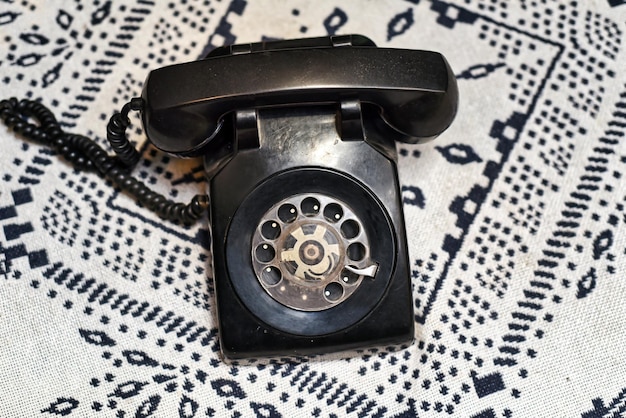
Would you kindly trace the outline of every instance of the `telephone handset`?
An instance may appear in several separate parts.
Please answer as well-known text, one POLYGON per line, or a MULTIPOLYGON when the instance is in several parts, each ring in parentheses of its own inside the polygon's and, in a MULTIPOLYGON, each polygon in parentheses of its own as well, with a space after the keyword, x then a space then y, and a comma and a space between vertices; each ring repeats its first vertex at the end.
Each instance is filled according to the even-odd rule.
POLYGON ((417 143, 434 138, 448 127, 455 115, 458 95, 455 78, 444 57, 436 52, 413 50, 376 48, 372 41, 362 36, 350 35, 300 40, 255 43, 218 48, 210 53, 206 59, 162 68, 152 71, 146 80, 142 96, 144 100, 143 119, 147 135, 155 146, 167 152, 185 155, 201 154, 203 149, 218 131, 222 119, 233 110, 317 103, 340 103, 345 100, 353 100, 377 106, 383 120, 400 135, 404 142, 417 143))
POLYGON ((378 48, 367 37, 353 35, 236 45, 216 49, 203 60, 154 70, 149 74, 143 90, 142 118, 147 136, 158 149, 181 156, 203 156, 209 185, 214 277, 221 346, 226 357, 235 358, 258 356, 314 354, 377 345, 409 343, 414 335, 413 305, 400 189, 397 174, 395 140, 416 144, 434 138, 447 128, 455 116, 458 96, 455 78, 443 56, 433 52, 378 48))

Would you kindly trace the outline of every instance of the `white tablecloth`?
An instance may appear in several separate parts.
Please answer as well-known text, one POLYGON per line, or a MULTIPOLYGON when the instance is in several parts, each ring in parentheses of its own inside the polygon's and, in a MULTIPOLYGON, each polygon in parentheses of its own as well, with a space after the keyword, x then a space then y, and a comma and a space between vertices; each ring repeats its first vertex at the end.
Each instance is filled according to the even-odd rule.
MULTIPOLYGON (((399 167, 405 206, 416 318, 415 344, 396 351, 381 349, 312 358, 224 362, 219 350, 207 219, 188 229, 164 223, 95 174, 78 172, 46 148, 0 128, 0 416, 140 417, 443 417, 626 417, 626 233, 626 95, 625 56, 626 4, 618 0, 574 1, 300 1, 193 0, 100 2, 5 1, 0 4, 0 96, 37 99, 50 106, 68 131, 90 135, 104 145, 106 120, 131 97, 139 95, 149 70, 194 59, 225 43, 353 33, 365 34, 380 46, 442 51, 459 80, 460 106, 454 125, 436 140, 422 146, 399 145, 399 167)), ((130 137, 145 151, 133 175, 181 202, 204 190, 201 161, 170 158, 145 143, 138 118, 134 117, 130 137)))

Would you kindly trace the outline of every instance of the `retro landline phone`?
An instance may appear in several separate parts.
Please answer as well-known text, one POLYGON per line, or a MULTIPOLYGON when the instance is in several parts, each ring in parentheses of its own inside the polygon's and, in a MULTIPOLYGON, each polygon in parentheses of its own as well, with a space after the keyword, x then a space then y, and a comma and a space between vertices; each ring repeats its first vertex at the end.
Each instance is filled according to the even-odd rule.
MULTIPOLYGON (((118 156, 113 160, 74 134, 56 149, 78 166, 94 167, 164 217, 185 222, 198 218, 209 205, 213 242, 213 261, 221 347, 226 358, 311 354, 412 341, 414 330, 413 305, 400 189, 397 174, 395 141, 418 143, 432 139, 447 128, 456 114, 458 94, 455 78, 443 55, 425 51, 377 48, 371 40, 358 34, 227 46, 215 49, 203 60, 156 69, 148 75, 141 98, 134 99, 109 122, 108 137, 118 156), (148 190, 119 167, 121 162, 131 167, 140 157, 124 136, 129 109, 140 110, 146 134, 155 147, 173 155, 203 157, 211 199, 198 195, 190 205, 174 204, 148 190)), ((53 117, 37 103, 24 103, 13 100, 0 103, 0 118, 26 137, 47 136, 53 146, 61 140, 53 117), (41 127, 26 128, 18 112, 39 118, 41 127)))

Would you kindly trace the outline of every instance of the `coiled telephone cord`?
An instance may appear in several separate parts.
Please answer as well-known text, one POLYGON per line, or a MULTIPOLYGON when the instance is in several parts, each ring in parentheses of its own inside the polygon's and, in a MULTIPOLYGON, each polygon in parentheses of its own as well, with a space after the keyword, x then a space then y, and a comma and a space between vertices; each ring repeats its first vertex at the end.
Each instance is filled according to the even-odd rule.
POLYGON ((153 211, 161 218, 178 223, 190 224, 196 221, 208 211, 209 200, 207 195, 196 195, 189 204, 177 203, 150 189, 142 182, 131 176, 129 172, 139 161, 140 155, 126 137, 126 130, 130 123, 128 116, 130 110, 141 110, 143 103, 141 98, 134 98, 122 108, 121 112, 113 114, 107 126, 107 138, 116 155, 111 156, 93 140, 85 136, 66 132, 62 129, 51 111, 45 106, 36 101, 11 99, 0 101, 0 120, 16 133, 36 142, 50 146, 72 164, 77 170, 95 171, 131 195, 144 206, 153 211), (30 123, 27 119, 33 119, 38 124, 30 123))

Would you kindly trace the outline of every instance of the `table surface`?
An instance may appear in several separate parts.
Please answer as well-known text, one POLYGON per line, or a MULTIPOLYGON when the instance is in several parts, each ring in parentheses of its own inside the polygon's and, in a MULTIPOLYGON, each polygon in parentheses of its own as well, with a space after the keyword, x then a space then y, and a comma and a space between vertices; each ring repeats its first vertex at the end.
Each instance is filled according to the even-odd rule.
MULTIPOLYGON (((44 146, 20 138, 0 127, 0 406, 1 416, 316 417, 626 417, 626 305, 624 299, 626 288, 626 95, 625 56, 626 4, 620 0, 572 1, 300 1, 192 0, 101 2, 3 2, 0 8, 0 96, 30 98, 50 106, 66 130, 90 136, 106 147, 105 128, 109 116, 140 91, 148 71, 169 64, 191 61, 226 43, 361 32, 383 47, 436 50, 445 54, 458 79, 461 105, 453 125, 436 140, 422 145, 398 144, 416 322, 414 344, 394 350, 379 348, 341 355, 227 362, 220 356, 207 219, 189 228, 166 224, 95 174, 78 172, 44 146)), ((184 201, 205 189, 201 161, 172 159, 146 144, 138 118, 133 114, 130 138, 142 151, 142 159, 132 174, 173 199, 184 201)))

